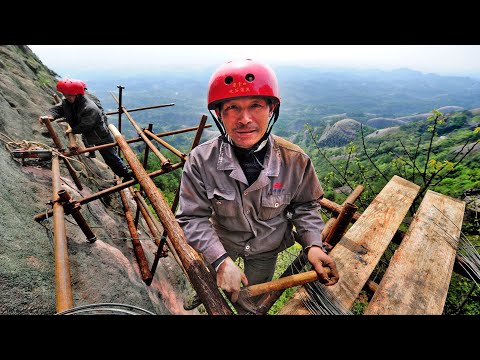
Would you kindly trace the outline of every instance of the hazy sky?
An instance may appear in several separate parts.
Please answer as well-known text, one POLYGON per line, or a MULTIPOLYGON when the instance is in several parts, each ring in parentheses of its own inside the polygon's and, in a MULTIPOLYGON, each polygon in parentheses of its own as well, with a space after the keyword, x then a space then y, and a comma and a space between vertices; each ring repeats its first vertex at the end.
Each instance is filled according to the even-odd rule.
POLYGON ((251 58, 265 62, 273 66, 287 64, 311 66, 371 69, 376 68, 388 70, 405 67, 424 72, 431 72, 441 74, 480 74, 480 45, 28 45, 46 66, 63 76, 74 77, 77 71, 110 70, 142 71, 163 68, 175 68, 217 66, 229 60, 251 58))

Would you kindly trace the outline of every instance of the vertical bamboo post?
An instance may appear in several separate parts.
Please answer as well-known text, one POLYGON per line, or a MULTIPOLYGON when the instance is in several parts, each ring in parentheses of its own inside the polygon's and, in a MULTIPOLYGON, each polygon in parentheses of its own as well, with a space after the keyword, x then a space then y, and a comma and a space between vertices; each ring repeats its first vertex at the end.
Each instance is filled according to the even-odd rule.
POLYGON ((62 190, 60 179, 60 170, 58 156, 54 156, 52 159, 52 185, 53 189, 52 200, 53 206, 54 248, 55 268, 56 290, 56 308, 57 312, 61 312, 71 308, 73 308, 73 301, 68 254, 66 231, 64 217, 64 207, 60 204, 58 192, 62 190))
MULTIPOLYGON (((120 85, 116 85, 119 90, 118 110, 118 129, 121 134, 122 128, 122 91, 125 87, 120 85)), ((117 148, 117 152, 119 156, 120 154, 120 148, 117 148)))
POLYGON ((351 203, 346 203, 342 206, 342 210, 334 223, 332 228, 326 237, 322 242, 329 244, 331 247, 335 246, 342 237, 346 231, 350 223, 353 216, 358 208, 357 206, 351 203))
POLYGON ((152 283, 153 276, 150 271, 148 263, 144 251, 142 247, 136 227, 134 221, 124 190, 119 191, 120 194, 130 234, 131 234, 133 247, 136 258, 139 266, 143 281, 148 285, 152 283))

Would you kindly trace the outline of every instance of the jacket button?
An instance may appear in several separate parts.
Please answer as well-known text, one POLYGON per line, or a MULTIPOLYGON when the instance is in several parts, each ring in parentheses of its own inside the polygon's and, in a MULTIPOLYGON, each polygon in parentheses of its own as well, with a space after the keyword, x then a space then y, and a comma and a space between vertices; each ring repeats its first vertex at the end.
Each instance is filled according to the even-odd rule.
POLYGON ((250 245, 246 245, 245 248, 247 250, 251 249, 250 248, 250 245))
POLYGON ((279 205, 279 203, 275 203, 274 206, 276 209, 279 205))

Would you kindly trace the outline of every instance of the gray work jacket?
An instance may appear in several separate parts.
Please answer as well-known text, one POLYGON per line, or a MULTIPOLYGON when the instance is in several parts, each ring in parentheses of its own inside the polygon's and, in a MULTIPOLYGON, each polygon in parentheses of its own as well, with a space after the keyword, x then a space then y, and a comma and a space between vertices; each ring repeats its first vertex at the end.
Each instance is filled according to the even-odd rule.
POLYGON ((73 105, 64 98, 61 103, 50 108, 47 112, 49 114, 55 119, 65 117, 72 130, 72 134, 83 134, 90 146, 115 142, 114 141, 113 137, 109 131, 106 117, 103 111, 95 103, 95 102, 83 95, 78 95, 73 105))
POLYGON ((179 196, 179 208, 176 214, 177 220, 184 232, 188 242, 194 249, 203 254, 206 262, 211 263, 229 250, 246 257, 277 253, 294 244, 296 239, 303 247, 321 244, 321 232, 325 226, 319 212, 320 206, 319 201, 323 196, 323 191, 317 177, 311 160, 300 147, 274 135, 269 135, 263 169, 255 182, 250 187, 231 146, 218 137, 199 145, 189 153, 183 171, 179 196), (298 237, 294 240, 292 228, 295 227, 298 237))

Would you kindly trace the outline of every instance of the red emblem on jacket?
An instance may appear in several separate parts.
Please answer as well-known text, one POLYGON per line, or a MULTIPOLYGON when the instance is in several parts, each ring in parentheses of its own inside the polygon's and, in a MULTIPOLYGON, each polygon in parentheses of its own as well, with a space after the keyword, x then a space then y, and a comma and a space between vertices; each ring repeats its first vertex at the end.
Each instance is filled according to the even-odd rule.
POLYGON ((280 189, 282 186, 283 185, 282 182, 276 182, 275 184, 274 182, 273 188, 276 189, 280 189))

